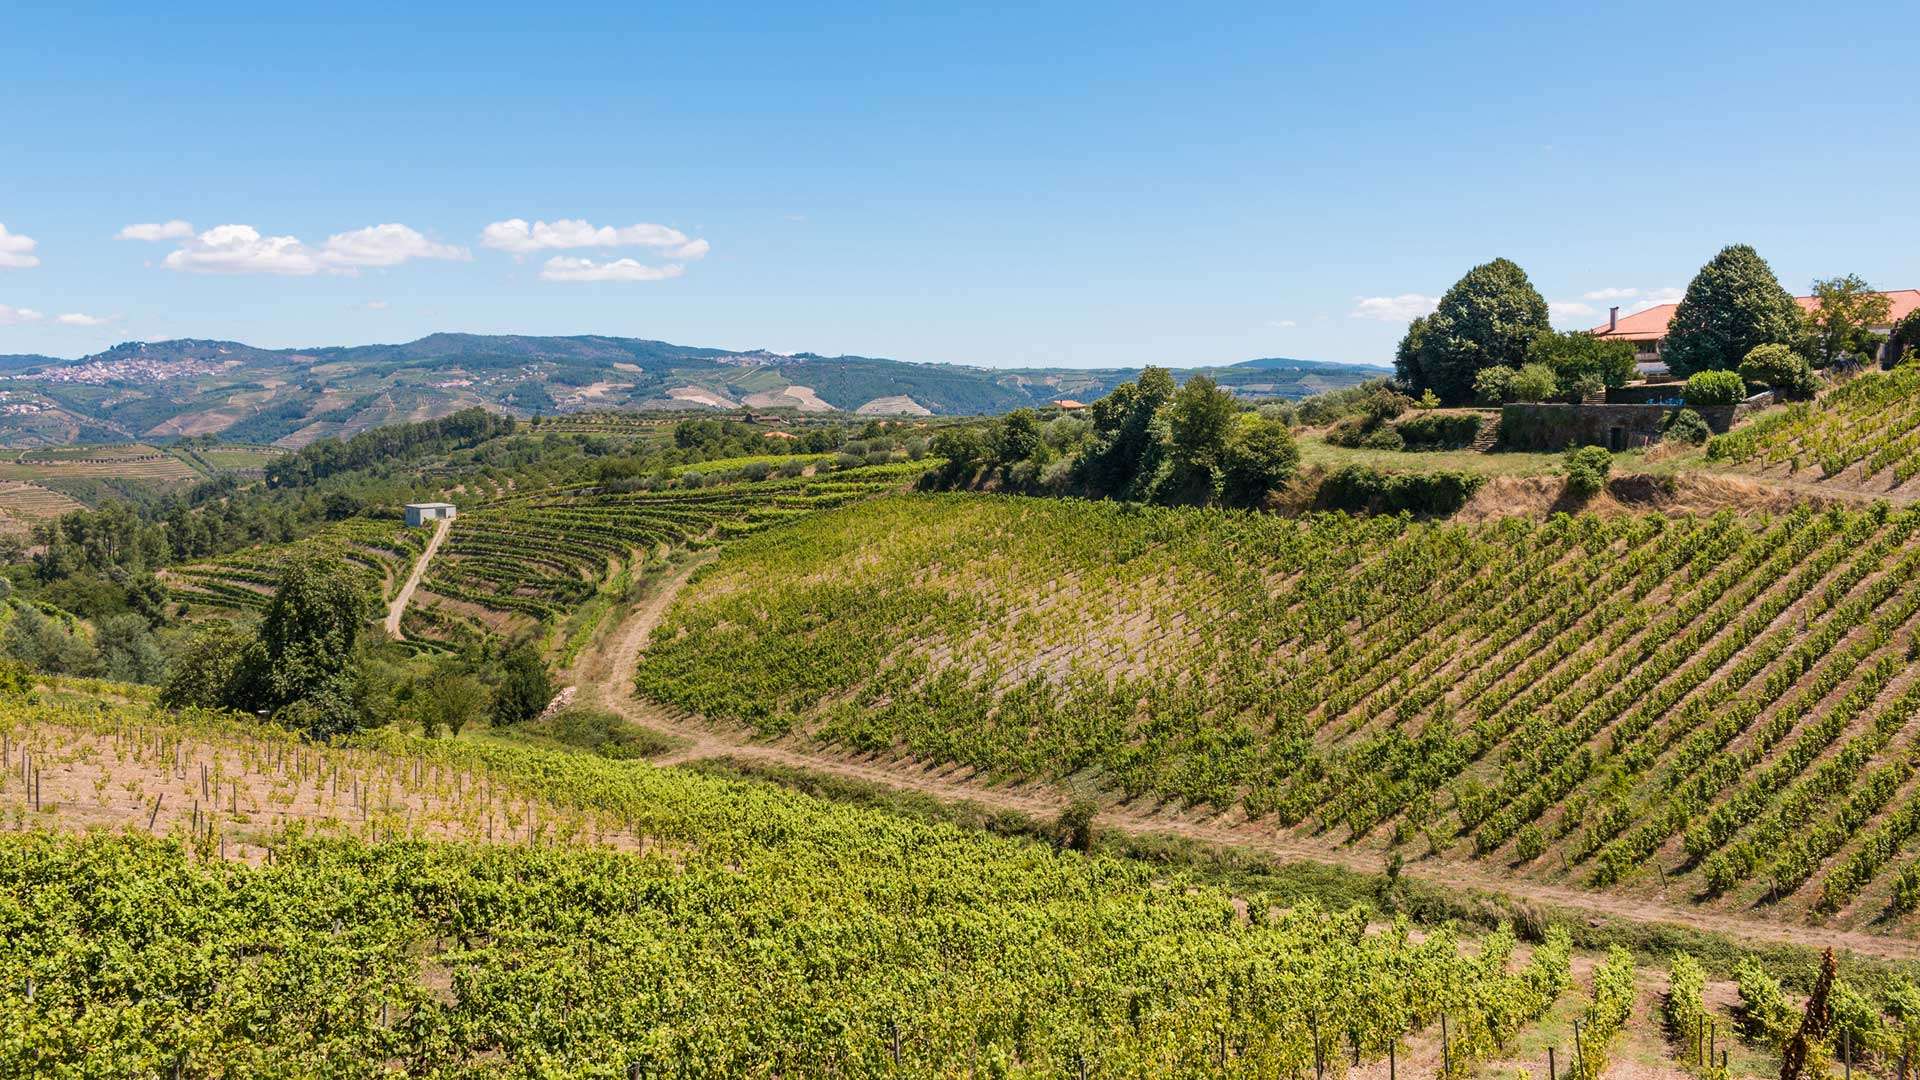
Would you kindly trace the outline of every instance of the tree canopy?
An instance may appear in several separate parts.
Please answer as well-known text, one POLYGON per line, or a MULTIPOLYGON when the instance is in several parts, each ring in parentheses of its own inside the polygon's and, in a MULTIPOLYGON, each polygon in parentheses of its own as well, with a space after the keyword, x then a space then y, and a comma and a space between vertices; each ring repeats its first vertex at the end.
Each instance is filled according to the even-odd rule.
POLYGON ((1801 313, 1793 298, 1779 283, 1772 270, 1751 246, 1740 244, 1727 246, 1696 274, 1674 314, 1662 354, 1672 373, 1684 377, 1703 370, 1734 370, 1756 346, 1772 343, 1791 343, 1800 335, 1801 313))
POLYGON ((1473 399, 1475 374, 1488 367, 1521 367, 1536 335, 1550 330, 1548 304, 1516 263, 1500 258, 1472 269, 1444 293, 1433 314, 1411 325, 1396 355, 1396 366, 1413 391, 1431 390, 1446 404, 1463 404, 1473 399))
POLYGON ((1816 306, 1806 316, 1806 354, 1815 365, 1824 368, 1849 355, 1869 358, 1879 345, 1870 328, 1888 324, 1891 313, 1891 300, 1855 274, 1815 281, 1813 289, 1816 306))

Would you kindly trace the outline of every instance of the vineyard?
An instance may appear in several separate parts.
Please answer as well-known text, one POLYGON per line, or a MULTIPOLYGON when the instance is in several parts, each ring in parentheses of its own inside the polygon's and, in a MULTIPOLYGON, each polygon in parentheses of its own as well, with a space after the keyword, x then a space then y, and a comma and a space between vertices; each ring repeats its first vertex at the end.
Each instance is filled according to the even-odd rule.
POLYGON ((250 613, 264 608, 280 581, 287 561, 309 557, 318 550, 333 552, 367 572, 371 581, 379 584, 383 601, 392 596, 425 546, 429 535, 425 530, 407 529, 400 522, 351 519, 334 524, 314 536, 292 544, 258 546, 210 560, 170 568, 161 574, 172 598, 195 612, 250 613))
MULTIPOLYGON (((904 486, 923 467, 913 462, 810 476, 797 476, 708 487, 615 493, 588 484, 511 493, 461 511, 406 614, 403 627, 408 637, 447 640, 479 632, 515 633, 579 618, 584 608, 590 620, 605 610, 603 592, 622 593, 640 565, 671 548, 745 535, 772 524, 904 486)), ((577 640, 590 625, 566 628, 566 637, 577 640)))
MULTIPOLYGON (((327 748, 201 719, 77 701, 0 708, 7 773, 0 794, 15 827, 131 821, 127 833, 10 832, 0 839, 1 1070, 8 1075, 351 1076, 908 1075, 1291 1076, 1418 1051, 1445 1024, 1440 1060, 1464 1076, 1576 987, 1564 930, 1529 948, 1504 931, 1467 944, 1450 931, 1367 926, 1366 915, 1225 892, 1136 864, 811 800, 784 790, 646 766, 469 741, 432 744, 389 737, 327 748)), ((1608 1038, 1590 1025, 1588 1045, 1604 1064, 1608 1038)))
POLYGON ((0 461, 0 479, 35 481, 97 478, 165 482, 199 480, 200 472, 180 458, 151 446, 132 444, 107 446, 72 446, 34 449, 18 453, 13 460, 0 461))
POLYGON ((637 671, 641 694, 697 716, 845 751, 968 766, 985 778, 1088 782, 1121 799, 1226 812, 1329 844, 1485 863, 1538 880, 1896 932, 1914 929, 1920 843, 1920 679, 1915 678, 1920 513, 1800 511, 1776 518, 1563 517, 1460 526, 1332 515, 1304 520, 963 495, 895 497, 808 519, 732 546, 678 598, 637 671))
POLYGON ((1812 403, 1798 403, 1770 412, 1709 443, 1708 460, 1752 467, 1760 472, 1878 493, 1904 490, 1920 473, 1920 365, 1905 364, 1888 373, 1871 373, 1854 379, 1812 403))
POLYGON ((27 481, 11 480, 0 480, 0 517, 7 519, 15 531, 24 532, 35 522, 51 519, 76 510, 84 509, 84 505, 64 494, 27 481))

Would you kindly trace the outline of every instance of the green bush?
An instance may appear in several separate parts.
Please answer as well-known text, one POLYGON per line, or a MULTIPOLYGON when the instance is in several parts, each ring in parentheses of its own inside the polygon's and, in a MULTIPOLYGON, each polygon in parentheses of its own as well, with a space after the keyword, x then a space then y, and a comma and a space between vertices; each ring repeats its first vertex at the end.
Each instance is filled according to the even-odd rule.
POLYGON ((1496 366, 1482 369, 1476 373, 1474 380, 1474 395, 1481 404, 1495 406, 1512 401, 1512 381, 1520 374, 1516 367, 1496 366))
POLYGON ((1696 372, 1688 377, 1683 388, 1682 397, 1687 406, 1694 408, 1734 405, 1744 400, 1746 396, 1745 382, 1738 373, 1719 369, 1696 372))
POLYGON ((1683 408, 1672 414, 1667 421, 1663 436, 1670 440, 1681 441, 1697 446, 1706 443, 1712 434, 1711 429, 1703 417, 1697 411, 1683 408))
POLYGON ((1440 414, 1427 413, 1404 420, 1396 424, 1396 430, 1407 447, 1461 447, 1470 444, 1479 432, 1482 425, 1482 416, 1472 413, 1440 414))
POLYGON ((1329 475, 1318 489, 1317 504, 1322 509, 1354 512, 1399 513, 1439 516, 1455 513, 1484 483, 1485 477, 1471 473, 1451 471, 1424 473, 1390 473, 1369 467, 1356 465, 1345 467, 1329 475))
POLYGON ((655 757, 677 748, 676 741, 662 734, 630 724, 608 711, 576 705, 560 710, 544 722, 546 732, 535 731, 534 734, 546 734, 557 742, 604 757, 619 760, 655 757))
POLYGON ((1529 363, 1520 368, 1509 383, 1510 400, 1520 402, 1543 402, 1553 399, 1560 389, 1558 376, 1551 367, 1540 363, 1529 363))
POLYGON ((1604 487, 1611 467, 1612 455, 1606 448, 1597 446, 1584 446, 1567 449, 1563 459, 1567 475, 1567 488, 1570 493, 1583 498, 1596 494, 1604 487))
POLYGON ((1811 365, 1805 357, 1788 345, 1773 343, 1757 346, 1746 355, 1739 368, 1739 375, 1747 382, 1767 385, 1780 396, 1798 398, 1810 397, 1818 387, 1811 365))
POLYGON ((1367 434, 1360 444, 1365 448, 1379 450, 1400 450, 1405 449, 1404 437, 1391 426, 1383 426, 1367 434))

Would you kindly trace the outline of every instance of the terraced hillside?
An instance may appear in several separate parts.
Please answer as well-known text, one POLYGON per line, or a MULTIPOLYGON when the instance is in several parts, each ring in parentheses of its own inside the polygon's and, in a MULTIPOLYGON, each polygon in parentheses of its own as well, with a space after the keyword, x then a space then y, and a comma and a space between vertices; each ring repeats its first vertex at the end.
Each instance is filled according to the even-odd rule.
POLYGON ((1863 374, 1811 403, 1796 403, 1768 413, 1726 435, 1713 438, 1708 449, 1709 460, 1745 466, 1767 476, 1775 476, 1876 493, 1920 494, 1920 394, 1920 365, 1904 364, 1891 372, 1863 374))
POLYGON ((1083 855, 675 770, 482 743, 389 739, 320 747, 214 720, 81 700, 0 705, 5 754, 36 781, 0 788, 17 830, 0 833, 1 971, 17 991, 0 1017, 0 1070, 9 1075, 303 1075, 481 1077, 684 1075, 1305 1076, 1320 1061, 1378 1061, 1394 1051, 1402 1067, 1469 1069, 1528 1032, 1571 1048, 1566 1018, 1585 1016, 1583 1075, 1598 1076, 1617 1049, 1635 989, 1634 958, 1619 950, 1577 979, 1565 930, 1529 950, 1504 931, 1464 944, 1451 929, 1369 928, 1362 909, 1335 914, 1277 895, 1232 892, 1142 863, 1083 855), (130 824, 130 832, 61 835, 85 824, 130 824))
MULTIPOLYGON (((580 624, 583 610, 592 615, 604 610, 604 603, 588 607, 607 590, 623 594, 637 566, 669 547, 744 535, 767 525, 905 486, 924 466, 909 462, 818 475, 759 480, 702 488, 616 493, 588 484, 511 493, 462 510, 402 621, 408 636, 443 640, 478 631, 518 633, 543 625, 580 624)), ((565 633, 575 639, 592 628, 590 624, 568 626, 565 633)))
POLYGON ((1542 881, 1910 932, 1920 891, 1920 681, 1916 677, 1920 514, 1911 511, 1799 512, 1776 518, 1573 517, 1460 526, 1332 515, 1305 520, 958 495, 894 497, 810 518, 733 545, 680 596, 637 671, 643 695, 712 720, 849 750, 974 766, 992 777, 1090 781, 1122 798, 1196 804, 1331 843, 1487 862, 1542 881))
POLYGON ((175 567, 160 572, 173 599, 198 612, 242 613, 264 608, 280 581, 287 560, 309 557, 318 549, 335 552, 367 572, 368 581, 379 584, 381 599, 390 599, 425 546, 429 533, 420 529, 407 529, 400 522, 351 519, 331 525, 314 536, 293 544, 263 545, 209 560, 175 567))

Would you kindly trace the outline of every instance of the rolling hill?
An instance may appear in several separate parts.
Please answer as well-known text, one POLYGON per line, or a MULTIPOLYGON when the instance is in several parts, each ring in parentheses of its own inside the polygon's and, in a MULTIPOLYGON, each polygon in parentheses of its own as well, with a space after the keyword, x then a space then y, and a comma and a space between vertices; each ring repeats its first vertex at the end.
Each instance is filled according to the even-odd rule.
MULTIPOLYGON (((782 408, 906 415, 997 413, 1067 397, 1091 401, 1138 373, 1136 369, 1002 369, 861 357, 693 347, 639 339, 597 336, 541 337, 440 333, 403 344, 269 350, 231 341, 190 339, 127 343, 73 360, 36 356, 0 357, 0 446, 30 446, 220 435, 223 439, 298 447, 322 437, 351 434, 384 424, 433 418, 476 404, 524 416, 594 409, 782 408)), ((1265 359, 1206 371, 1239 394, 1293 398, 1344 387, 1385 372, 1365 365, 1265 359)))

